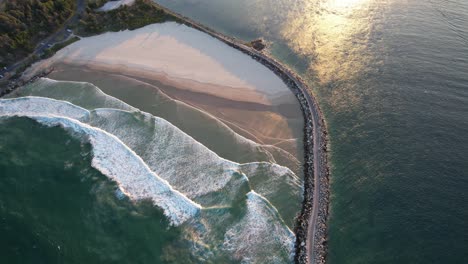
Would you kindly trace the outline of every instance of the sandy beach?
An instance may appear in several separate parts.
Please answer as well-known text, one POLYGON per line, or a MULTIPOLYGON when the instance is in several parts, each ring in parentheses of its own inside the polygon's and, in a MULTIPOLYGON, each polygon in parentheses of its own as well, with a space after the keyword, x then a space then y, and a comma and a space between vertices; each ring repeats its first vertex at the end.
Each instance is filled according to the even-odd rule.
POLYGON ((294 97, 284 83, 272 72, 243 53, 230 47, 206 34, 200 32, 184 25, 171 22, 167 23, 150 25, 133 31, 110 32, 100 35, 83 39, 58 52, 51 61, 60 61, 75 65, 86 66, 98 69, 155 79, 176 86, 182 86, 193 91, 206 93, 234 100, 256 102, 264 104, 275 104, 280 99, 293 101, 294 97))
POLYGON ((110 1, 106 3, 101 7, 97 10, 100 11, 108 11, 116 9, 123 5, 131 5, 136 1, 134 0, 120 0, 116 1, 110 1))
POLYGON ((123 76, 144 82, 159 89, 170 97, 206 112, 215 117, 241 136, 263 145, 272 145, 292 155, 295 165, 290 166, 296 173, 301 174, 300 165, 303 157, 302 140, 303 117, 297 100, 283 81, 270 70, 241 52, 230 47, 208 35, 186 26, 170 22, 151 25, 132 31, 109 33, 83 39, 67 47, 48 60, 40 63, 33 68, 52 66, 57 70, 50 77, 59 80, 84 81, 93 83, 113 96, 112 82, 100 81, 101 78, 108 79, 112 75, 123 76), (93 78, 97 71, 108 77, 93 78))

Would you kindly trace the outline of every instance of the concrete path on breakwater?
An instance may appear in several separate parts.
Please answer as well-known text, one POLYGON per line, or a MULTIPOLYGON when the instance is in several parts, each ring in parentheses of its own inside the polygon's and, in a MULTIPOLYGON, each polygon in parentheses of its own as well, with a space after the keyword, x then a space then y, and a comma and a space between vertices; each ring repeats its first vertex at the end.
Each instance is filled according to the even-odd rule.
POLYGON ((329 190, 328 185, 329 169, 327 163, 327 135, 325 123, 319 107, 314 97, 311 96, 310 90, 303 80, 285 66, 263 53, 259 52, 235 39, 227 37, 189 19, 158 5, 162 9, 181 20, 180 22, 206 33, 230 46, 247 54, 270 69, 284 81, 295 95, 300 103, 303 113, 305 122, 304 133, 304 146, 305 150, 304 165, 304 199, 302 211, 298 219, 295 231, 297 239, 296 244, 296 254, 295 259, 297 263, 325 263, 326 249, 326 224, 328 213, 328 204, 329 190))
POLYGON ((296 244, 296 255, 295 260, 299 263, 325 263, 326 249, 325 243, 326 239, 326 222, 328 214, 329 190, 328 182, 329 174, 329 169, 327 163, 327 135, 325 123, 320 109, 315 99, 311 96, 310 91, 304 81, 290 70, 280 63, 264 54, 258 51, 241 43, 236 39, 228 37, 189 19, 166 8, 158 5, 163 10, 179 19, 187 25, 206 33, 247 54, 270 69, 282 79, 291 89, 298 99, 304 114, 305 124, 305 159, 304 200, 303 207, 296 230, 297 241, 296 244))

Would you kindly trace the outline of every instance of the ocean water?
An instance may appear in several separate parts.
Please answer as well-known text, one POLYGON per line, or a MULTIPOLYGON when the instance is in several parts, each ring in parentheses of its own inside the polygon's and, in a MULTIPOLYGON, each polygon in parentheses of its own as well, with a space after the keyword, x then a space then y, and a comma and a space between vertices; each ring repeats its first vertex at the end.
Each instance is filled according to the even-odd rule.
POLYGON ((466 193, 468 186, 468 59, 468 2, 463 0, 424 1, 406 0, 301 0, 297 1, 275 0, 232 1, 184 0, 156 0, 161 4, 224 33, 245 40, 261 37, 270 43, 269 52, 307 79, 325 114, 331 142, 331 210, 329 226, 329 263, 468 263, 468 232, 468 197, 466 193))
POLYGON ((46 128, 38 123, 23 117, 0 118, 0 153, 2 157, 0 161, 0 224, 0 263, 107 263, 126 262, 130 259, 137 263, 163 263, 164 253, 173 250, 170 246, 180 235, 180 231, 171 226, 161 210, 147 202, 133 203, 119 192, 117 185, 91 166, 92 150, 90 145, 75 138, 59 127, 46 128))
MULTIPOLYGON (((6 192, 7 201, 15 201, 15 189, 23 187, 26 191, 17 195, 26 199, 21 205, 1 206, 14 217, 5 228, 11 234, 21 231, 26 238, 17 240, 10 234, 1 242, 12 246, 3 248, 8 254, 2 255, 5 261, 19 261, 22 254, 28 255, 43 254, 44 263, 51 263, 57 253, 49 245, 37 254, 35 244, 26 237, 36 236, 36 221, 43 229, 40 240, 54 239, 57 250, 68 249, 58 261, 72 260, 80 252, 92 262, 100 263, 110 261, 125 263, 132 261, 143 263, 217 263, 260 262, 282 263, 291 261, 295 237, 291 230, 302 199, 302 180, 289 168, 267 161, 257 161, 238 163, 223 158, 163 118, 139 110, 103 92, 92 83, 59 81, 42 79, 19 89, 0 102, 0 125, 7 135, 0 145, 3 155, 9 158, 3 163, 5 188, 12 188, 13 193, 6 192), (100 211, 103 220, 109 218, 118 223, 101 222, 102 232, 90 234, 96 241, 82 243, 78 248, 72 233, 79 233, 86 218, 84 209, 78 208, 78 214, 69 215, 75 220, 67 226, 60 208, 44 210, 40 203, 51 188, 57 188, 53 193, 67 195, 63 191, 88 178, 92 181, 83 187, 77 195, 92 194, 87 205, 100 211), (115 256, 108 251, 99 252, 102 256, 95 255, 96 248, 106 247, 115 243, 127 248, 115 256), (139 232, 132 234, 113 233, 113 225, 130 225, 126 232, 140 228, 139 232), (20 178, 16 179, 15 174, 23 170, 24 177, 35 177, 36 169, 41 177, 37 179, 42 185, 20 178), (122 221, 111 208, 102 209, 111 202, 120 206, 118 210, 123 217, 136 216, 122 221), (107 184, 107 189, 93 194, 95 180, 101 185, 107 184), (132 252, 129 243, 146 243, 139 251, 132 252), (46 159, 50 159, 54 169, 43 175, 39 172, 48 168, 46 159), (29 202, 35 193, 29 189, 39 192, 38 204, 29 202), (157 221, 157 225, 148 227, 146 222, 136 221, 137 216, 148 222, 157 221), (56 229, 60 227, 69 230, 64 239, 56 229), (20 219, 27 228, 18 231, 20 219), (32 152, 23 160, 21 152, 32 152), (25 169, 21 165, 29 163, 33 164, 25 169), (106 199, 107 204, 100 204, 101 199, 106 199), (77 169, 70 172, 78 161, 77 169), (61 190, 62 177, 66 177, 61 190), (73 143, 79 147, 67 146, 73 143), (50 146, 52 140, 57 140, 50 146)), ((82 201, 78 199, 73 205, 79 206, 82 201)), ((64 200, 61 206, 67 206, 68 200, 64 200)))

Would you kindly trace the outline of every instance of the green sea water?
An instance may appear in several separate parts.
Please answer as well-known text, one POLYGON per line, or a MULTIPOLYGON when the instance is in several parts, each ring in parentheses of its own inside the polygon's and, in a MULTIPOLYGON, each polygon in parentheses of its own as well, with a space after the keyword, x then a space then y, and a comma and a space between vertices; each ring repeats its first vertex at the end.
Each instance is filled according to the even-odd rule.
MULTIPOLYGON (((141 111, 103 92, 92 83, 59 81, 41 79, 31 84, 20 88, 0 101, 0 125, 5 136, 0 149, 6 158, 2 166, 6 172, 1 174, 0 182, 8 184, 12 181, 25 189, 26 193, 4 192, 5 201, 17 201, 18 197, 29 197, 20 204, 12 203, 14 214, 30 216, 21 223, 32 226, 23 230, 25 240, 8 235, 9 245, 19 244, 18 250, 36 250, 29 247, 30 237, 36 236, 35 224, 45 222, 40 238, 53 242, 56 252, 77 252, 91 262, 135 263, 238 263, 246 260, 257 263, 266 261, 283 263, 291 261, 295 237, 290 229, 300 205, 302 190, 301 179, 289 169, 268 161, 237 163, 224 159, 164 119, 141 111), (27 191, 37 187, 35 180, 39 181, 46 190, 37 194, 37 200, 31 201, 35 196, 27 191), (49 200, 52 193, 56 196, 65 197, 59 207, 49 200), (23 174, 16 164, 33 164, 23 174), (77 190, 78 199, 71 199, 69 189, 77 190), (32 153, 30 157, 16 153, 32 153), (36 177, 32 181, 22 177, 36 177)), ((240 153, 263 153, 262 147, 240 140, 240 153)), ((74 255, 67 255, 68 259, 58 259, 59 263, 82 262, 74 255)), ((21 252, 16 255, 17 262, 27 261, 21 252)), ((13 232, 7 222, 5 234, 13 232)), ((154 104, 163 104, 166 100, 153 100, 154 104)), ((156 112, 163 113, 163 107, 156 112)))
MULTIPOLYGON (((466 263, 468 243, 467 177, 468 85, 467 4, 462 1, 344 0, 284 1, 280 0, 246 1, 164 0, 159 2, 222 32, 248 40, 263 36, 270 44, 270 52, 306 78, 325 113, 331 140, 332 193, 329 232, 329 263, 466 263)), ((117 189, 117 185, 92 167, 91 146, 57 127, 46 127, 26 118, 11 118, 1 120, 0 154, 1 263, 107 263, 203 262, 224 263, 231 260, 228 256, 258 256, 265 259, 274 255, 287 259, 280 243, 268 245, 278 233, 254 233, 242 230, 261 230, 263 224, 274 224, 269 230, 284 230, 284 226, 271 206, 263 199, 249 200, 245 194, 253 187, 233 181, 239 199, 234 207, 214 207, 202 211, 203 220, 187 227, 170 227, 162 211, 151 203, 133 203, 117 189), (236 248, 224 240, 244 245, 266 245, 259 249, 247 246, 236 248), (198 230, 208 231, 215 230, 207 236, 198 230), (223 225, 217 225, 213 219, 220 219, 223 225), (251 229, 246 228, 250 222, 255 224, 251 229)), ((84 95, 85 100, 73 102, 88 109, 99 107, 118 107, 118 103, 105 105, 84 95)), ((272 202, 285 207, 299 204, 285 198, 277 199, 270 193, 272 202)), ((125 138, 125 130, 118 129, 124 123, 102 122, 125 138)), ((134 124, 147 124, 142 115, 126 116, 134 124)), ((224 203, 233 192, 221 191, 213 195, 224 203)), ((128 145, 142 143, 127 136, 128 145)), ((200 201, 212 197, 196 197, 200 201)))
POLYGON ((91 146, 76 139, 59 127, 48 128, 26 118, 14 117, 0 120, 0 176, 0 259, 0 263, 163 263, 173 258, 170 245, 179 236, 179 232, 171 227, 161 211, 148 202, 132 203, 118 190, 117 185, 91 166, 91 146))
POLYGON ((269 52, 276 58, 290 66, 307 79, 324 112, 329 131, 331 146, 331 197, 329 229, 329 263, 468 263, 468 196, 466 192, 468 185, 468 2, 462 0, 424 1, 389 0, 255 0, 251 1, 159 0, 157 2, 226 34, 246 40, 262 37, 269 43, 269 52))

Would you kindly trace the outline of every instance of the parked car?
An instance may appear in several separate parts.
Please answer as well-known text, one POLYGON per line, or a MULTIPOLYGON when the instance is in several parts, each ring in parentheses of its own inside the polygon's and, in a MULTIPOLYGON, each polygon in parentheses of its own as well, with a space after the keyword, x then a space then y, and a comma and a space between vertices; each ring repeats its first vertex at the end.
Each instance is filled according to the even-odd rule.
POLYGON ((4 76, 2 75, 0 75, 0 79, 3 79, 4 76))
POLYGON ((72 30, 70 29, 65 30, 69 33, 72 33, 72 30))

